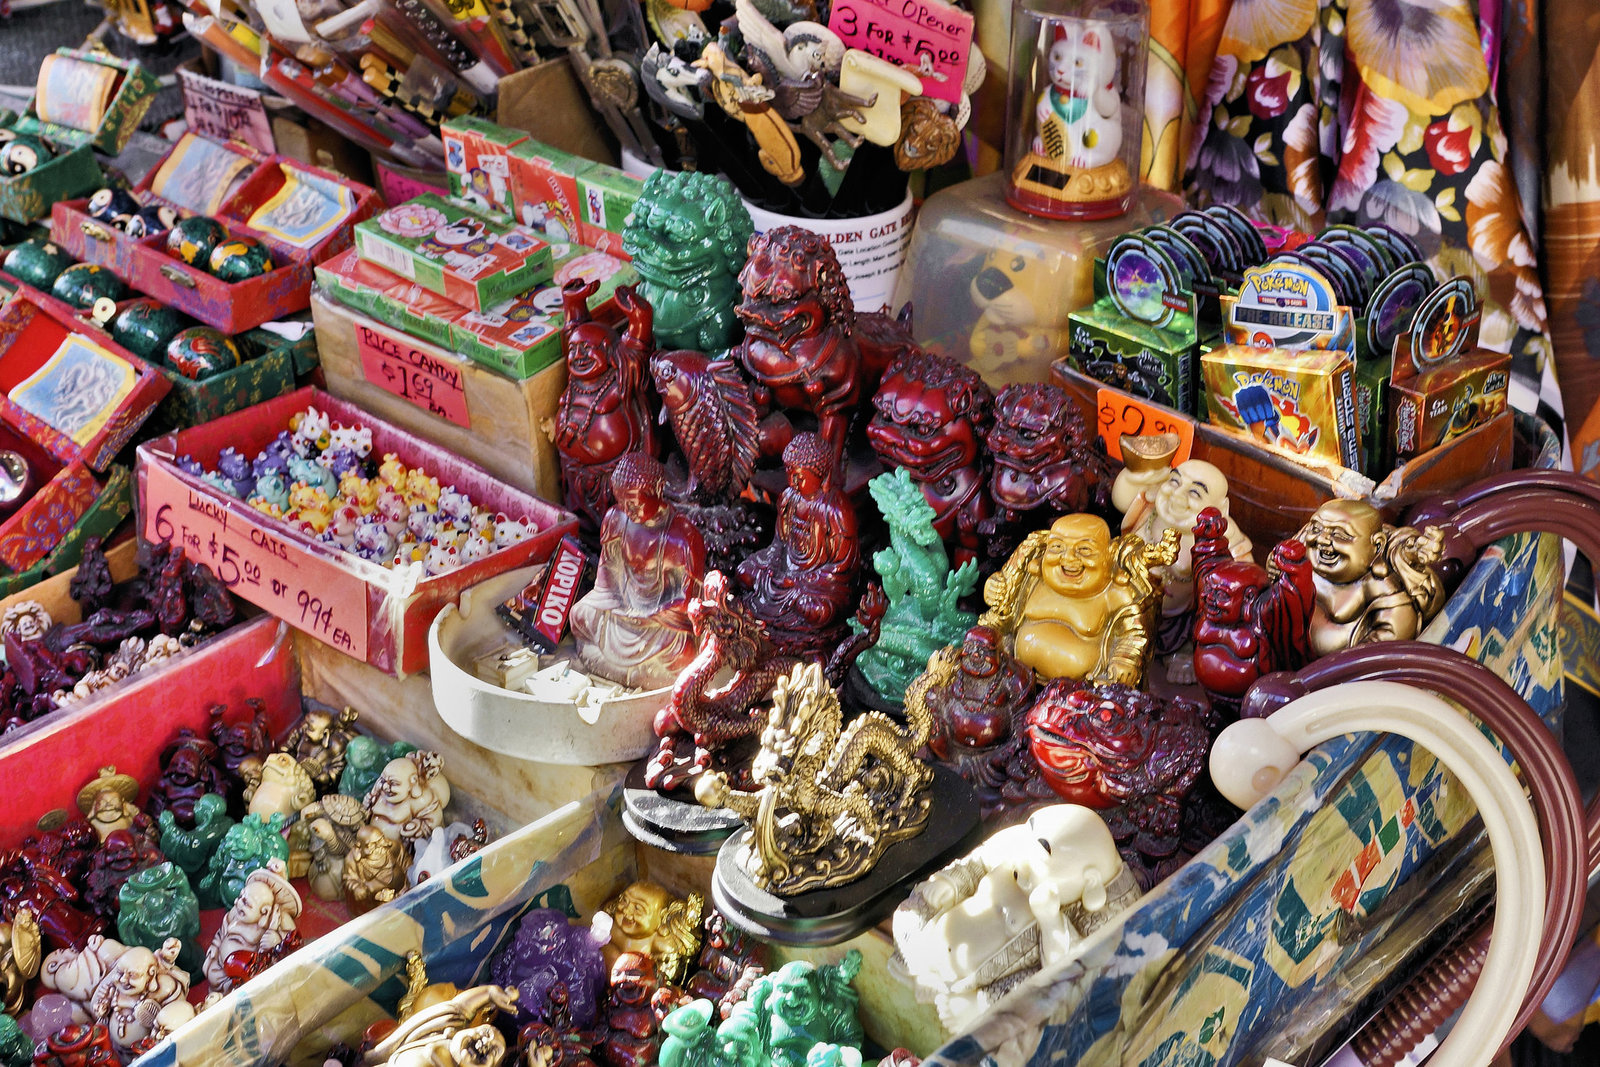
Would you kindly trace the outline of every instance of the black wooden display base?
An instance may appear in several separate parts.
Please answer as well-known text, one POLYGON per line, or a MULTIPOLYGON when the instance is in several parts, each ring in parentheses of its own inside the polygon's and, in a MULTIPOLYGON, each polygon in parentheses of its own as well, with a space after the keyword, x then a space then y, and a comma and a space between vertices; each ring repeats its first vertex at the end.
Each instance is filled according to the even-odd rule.
POLYGON ((750 830, 746 826, 726 840, 719 851, 712 886, 714 903, 733 924, 763 940, 786 944, 824 946, 843 942, 884 920, 907 896, 911 886, 972 849, 980 837, 979 806, 969 786, 954 771, 935 764, 931 809, 924 833, 889 847, 866 877, 841 887, 821 889, 783 898, 757 887, 738 859, 750 830))
POLYGON ((877 711, 894 716, 897 720, 904 719, 904 702, 887 699, 876 690, 861 674, 856 666, 852 665, 846 674, 840 692, 841 701, 847 709, 858 711, 877 711))
POLYGON ((743 824, 738 816, 726 810, 706 808, 695 801, 690 787, 678 790, 672 795, 665 795, 644 785, 648 756, 633 765, 624 782, 622 823, 631 834, 645 844, 674 853, 701 855, 715 853, 729 835, 743 824))

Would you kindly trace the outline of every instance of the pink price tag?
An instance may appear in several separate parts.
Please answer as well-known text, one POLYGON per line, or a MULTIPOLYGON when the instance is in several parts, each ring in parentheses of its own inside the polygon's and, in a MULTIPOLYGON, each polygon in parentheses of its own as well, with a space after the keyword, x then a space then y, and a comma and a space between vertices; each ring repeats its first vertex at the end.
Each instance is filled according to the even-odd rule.
POLYGON ((185 117, 189 130, 222 142, 239 141, 268 156, 276 151, 270 123, 259 92, 225 83, 180 68, 178 72, 183 90, 185 117))
POLYGON ((246 505, 231 507, 185 484, 176 474, 156 462, 145 464, 141 515, 145 539, 152 541, 170 540, 181 546, 189 559, 206 563, 231 591, 281 619, 360 661, 367 657, 367 586, 360 578, 329 561, 312 555, 249 514, 246 505))
POLYGON ((422 409, 464 427, 471 426, 463 385, 462 369, 420 349, 407 338, 394 336, 363 325, 357 325, 357 341, 364 373, 369 382, 402 398, 422 409))
POLYGON ((847 47, 856 48, 907 69, 922 78, 923 92, 930 97, 955 103, 960 100, 974 34, 974 15, 942 0, 834 0, 827 27, 839 36, 847 47))

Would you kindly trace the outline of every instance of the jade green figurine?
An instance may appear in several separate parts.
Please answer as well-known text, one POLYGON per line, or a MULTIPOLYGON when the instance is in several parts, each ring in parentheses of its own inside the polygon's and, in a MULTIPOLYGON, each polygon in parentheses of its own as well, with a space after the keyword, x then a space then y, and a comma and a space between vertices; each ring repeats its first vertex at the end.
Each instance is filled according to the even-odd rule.
POLYGON ((282 834, 286 824, 285 815, 275 812, 266 820, 255 814, 248 815, 229 830, 208 863, 206 872, 195 887, 198 900, 202 909, 231 907, 252 871, 265 866, 269 859, 277 858, 287 864, 289 859, 289 846, 282 834))
POLYGON ((654 338, 659 349, 688 349, 711 353, 722 351, 735 342, 738 323, 734 309, 740 295, 738 280, 753 229, 752 220, 727 177, 705 173, 658 170, 651 175, 623 231, 623 247, 642 279, 637 289, 654 310, 654 338))
POLYGON ((162 811, 158 817, 160 828, 160 849, 165 856, 183 871, 193 882, 206 869, 208 862, 229 830, 234 826, 234 820, 226 814, 227 800, 221 795, 208 793, 197 799, 193 807, 195 827, 191 830, 180 827, 172 810, 162 811))
MULTIPOLYGON (((851 984, 862 965, 861 951, 851 948, 839 963, 817 966, 808 961, 792 961, 774 973, 757 978, 745 1000, 734 1005, 726 1021, 713 1029, 710 1021, 718 1014, 709 1000, 697 1000, 667 1015, 660 1026, 666 1036, 659 1051, 659 1067, 805 1067, 818 1046, 845 1046, 858 1050, 864 1036, 857 1014, 859 995, 851 984)), ((818 1062, 828 1062, 831 1057, 822 1054, 818 1062)))
POLYGON ((347 796, 364 797, 389 762, 417 750, 416 746, 402 741, 396 741, 386 746, 367 735, 357 733, 349 742, 345 750, 345 766, 339 779, 337 792, 347 796))
POLYGON ((167 938, 177 938, 182 946, 177 961, 179 966, 192 973, 198 970, 203 960, 198 944, 200 932, 199 903, 184 872, 169 861, 145 869, 132 876, 120 889, 117 922, 118 937, 124 945, 160 949, 167 938))
MULTIPOLYGON (((977 617, 957 607, 959 601, 973 592, 979 578, 976 561, 969 561, 953 571, 942 540, 934 528, 935 512, 904 467, 871 479, 868 488, 890 530, 890 546, 874 554, 873 562, 889 604, 880 624, 880 637, 855 663, 859 673, 879 695, 896 704, 903 700, 906 688, 925 668, 933 653, 948 645, 958 643, 977 617)), ((859 630, 862 624, 852 619, 852 627, 859 630)))
POLYGON ((0 1012, 0 1067, 29 1067, 33 1062, 33 1044, 14 1019, 9 1015, 0 1012))

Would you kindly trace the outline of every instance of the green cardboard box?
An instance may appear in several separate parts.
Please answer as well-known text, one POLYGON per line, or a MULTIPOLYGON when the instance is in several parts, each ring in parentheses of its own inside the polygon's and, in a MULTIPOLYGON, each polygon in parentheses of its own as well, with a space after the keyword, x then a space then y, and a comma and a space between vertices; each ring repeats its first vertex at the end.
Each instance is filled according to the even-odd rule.
POLYGON ((515 220, 542 234, 553 244, 581 241, 583 213, 580 207, 583 201, 579 187, 579 174, 597 164, 535 140, 527 140, 513 148, 510 154, 512 194, 512 210, 515 220))
POLYGON ((577 182, 581 212, 579 240, 590 247, 614 255, 621 255, 621 235, 627 220, 644 189, 644 182, 615 168, 600 163, 591 163, 577 175, 577 182))
POLYGON ((118 155, 133 135, 153 101, 159 83, 139 62, 119 59, 106 54, 61 48, 56 54, 113 68, 121 72, 115 95, 96 128, 84 130, 41 120, 35 109, 37 94, 24 114, 5 125, 19 132, 40 137, 65 151, 28 173, 0 178, 0 217, 24 224, 49 215, 53 203, 84 196, 105 185, 105 178, 95 157, 95 149, 109 155, 118 155))
POLYGON ((493 222, 437 194, 426 193, 355 226, 355 244, 362 258, 452 302, 474 310, 493 307, 550 279, 552 267, 551 247, 533 231, 519 225, 493 222))
POLYGON ((478 116, 468 115, 449 120, 440 126, 440 136, 444 145, 451 195, 480 213, 503 221, 510 220, 512 209, 510 150, 528 139, 526 132, 503 127, 478 116))
POLYGON ((560 332, 564 321, 561 292, 564 282, 582 278, 597 281, 600 289, 589 299, 594 314, 612 298, 618 286, 637 283, 639 277, 632 267, 610 255, 577 245, 566 246, 558 261, 552 282, 485 312, 467 312, 453 324, 451 348, 514 379, 528 378, 557 360, 561 354, 560 332))

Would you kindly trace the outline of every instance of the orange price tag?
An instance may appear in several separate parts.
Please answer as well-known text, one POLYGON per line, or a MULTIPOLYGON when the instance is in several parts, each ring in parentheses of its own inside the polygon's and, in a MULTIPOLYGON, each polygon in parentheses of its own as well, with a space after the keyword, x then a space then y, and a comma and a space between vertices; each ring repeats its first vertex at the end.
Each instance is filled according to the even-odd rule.
POLYGON ((169 540, 181 546, 189 559, 207 564, 232 592, 357 659, 366 658, 368 621, 365 582, 331 562, 311 555, 255 517, 243 504, 232 508, 190 487, 160 463, 146 464, 141 502, 144 538, 154 542, 169 540))
POLYGON ((1191 418, 1167 408, 1113 389, 1099 388, 1096 397, 1098 430, 1109 455, 1114 459, 1121 460, 1120 438, 1125 435, 1151 435, 1163 433, 1176 433, 1181 442, 1173 464, 1187 460, 1192 452, 1195 423, 1191 418))

